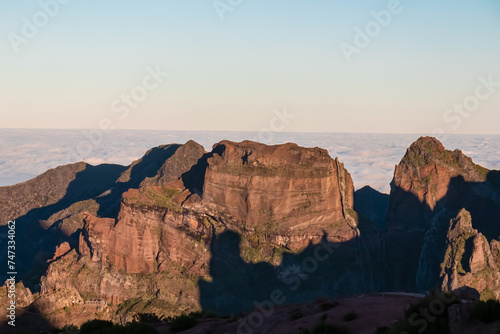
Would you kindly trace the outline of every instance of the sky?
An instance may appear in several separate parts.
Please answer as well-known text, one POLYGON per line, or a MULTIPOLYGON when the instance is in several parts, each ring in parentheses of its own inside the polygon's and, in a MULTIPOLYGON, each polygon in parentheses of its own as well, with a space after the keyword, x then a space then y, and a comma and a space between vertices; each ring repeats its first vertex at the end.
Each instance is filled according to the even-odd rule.
POLYGON ((372 1, 281 0, 214 0, 197 1, 175 0, 100 0, 0 0, 0 128, 91 129, 187 130, 321 132, 392 133, 500 134, 500 44, 498 40, 500 28, 500 4, 499 0, 453 1, 408 0, 372 1))

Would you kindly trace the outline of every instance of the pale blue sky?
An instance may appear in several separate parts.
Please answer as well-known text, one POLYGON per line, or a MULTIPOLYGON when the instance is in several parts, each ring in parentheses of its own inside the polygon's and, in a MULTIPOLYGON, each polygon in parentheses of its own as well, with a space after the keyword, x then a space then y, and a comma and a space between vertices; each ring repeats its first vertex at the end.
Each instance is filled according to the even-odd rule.
MULTIPOLYGON (((287 132, 359 132, 430 133, 438 127, 446 133, 500 133, 500 86, 467 117, 451 112, 446 122, 442 117, 447 109, 473 95, 482 77, 500 82, 500 3, 496 0, 459 1, 401 0, 401 13, 392 15, 391 22, 348 63, 340 49, 341 42, 353 44, 356 26, 362 29, 373 19, 371 12, 386 9, 390 1, 244 0, 221 20, 211 1, 162 0, 138 1, 116 0, 73 0, 63 6, 33 38, 27 38, 27 44, 20 44, 16 53, 11 45, 12 33, 22 36, 23 16, 31 21, 41 10, 39 1, 0 0, 0 128, 97 128, 102 118, 109 118, 114 126, 121 129, 220 130, 258 131, 269 126, 274 116, 273 109, 285 109, 297 116, 284 127, 287 132), (112 107, 113 102, 142 84, 148 66, 152 68, 159 66, 171 74, 122 120, 112 107)), ((45 4, 57 0, 40 0, 45 4)))

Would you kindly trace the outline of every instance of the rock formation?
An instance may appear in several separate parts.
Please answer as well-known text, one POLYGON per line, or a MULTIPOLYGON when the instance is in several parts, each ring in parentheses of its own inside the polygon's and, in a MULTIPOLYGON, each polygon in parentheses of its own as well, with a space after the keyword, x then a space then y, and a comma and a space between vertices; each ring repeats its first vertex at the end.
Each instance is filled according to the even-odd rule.
MULTIPOLYGON (((318 148, 303 148, 293 144, 270 146, 247 141, 240 143, 223 141, 215 145, 212 153, 205 153, 192 141, 179 148, 164 163, 155 165, 156 173, 142 169, 134 173, 142 161, 135 161, 118 180, 118 184, 129 184, 135 175, 141 175, 138 189, 130 189, 123 193, 117 218, 99 218, 95 212, 81 213, 82 229, 75 249, 52 262, 42 282, 41 305, 52 294, 68 301, 67 296, 58 295, 58 284, 65 284, 61 291, 78 291, 81 296, 98 296, 111 303, 123 303, 136 297, 148 302, 148 311, 158 307, 165 314, 175 314, 187 309, 199 310, 201 296, 195 281, 200 280, 208 290, 219 289, 219 282, 209 283, 221 273, 214 271, 214 252, 225 234, 231 231, 242 237, 233 250, 220 256, 222 263, 237 271, 259 272, 243 263, 267 263, 280 266, 274 278, 278 282, 276 275, 283 275, 293 263, 281 264, 283 253, 301 252, 311 244, 354 242, 353 246, 345 246, 344 254, 337 256, 339 266, 344 266, 345 270, 332 276, 338 278, 337 287, 327 293, 343 294, 343 284, 349 284, 354 291, 366 291, 366 280, 371 274, 368 266, 361 274, 359 266, 367 263, 368 252, 358 244, 359 231, 353 206, 353 184, 349 174, 338 160, 331 159, 326 151, 318 148), (233 267, 234 261, 241 261, 241 268, 233 267), (359 258, 352 263, 348 262, 353 256, 359 258), (72 264, 63 266, 64 261, 72 264)), ((158 149, 162 153, 173 146, 165 146, 158 149)), ((59 246, 57 255, 67 248, 59 246)), ((150 150, 142 160, 149 160, 150 150)))
MULTIPOLYGON (((466 209, 472 217, 473 224, 489 241, 500 236, 500 205, 498 188, 491 182, 490 171, 476 164, 459 150, 452 151, 446 150, 436 138, 422 137, 410 146, 400 164, 396 166, 394 178, 391 184, 390 204, 387 216, 388 228, 385 238, 386 244, 387 263, 389 270, 388 286, 396 290, 413 291, 423 291, 439 287, 439 264, 443 262, 443 258, 446 247, 446 235, 450 220, 456 216, 461 209, 466 209)), ((481 238, 475 242, 480 243, 481 238)))
POLYGON ((243 230, 253 231, 264 227, 269 236, 279 236, 273 242, 292 249, 307 246, 312 234, 319 239, 326 232, 332 239, 335 235, 339 241, 351 240, 354 236, 353 231, 356 227, 349 214, 353 207, 353 184, 350 176, 338 160, 332 160, 326 150, 318 148, 308 149, 292 144, 269 146, 247 141, 240 143, 224 141, 214 146, 214 151, 219 152, 209 159, 203 191, 203 202, 210 211, 227 220, 231 221, 243 230))
POLYGON ((79 324, 95 316, 119 322, 130 321, 136 312, 146 312, 173 315, 204 309, 224 314, 253 309, 255 301, 266 300, 276 289, 282 291, 287 303, 300 303, 321 296, 343 296, 378 291, 423 291, 440 288, 452 290, 467 285, 486 295, 500 297, 500 242, 496 241, 500 234, 500 184, 498 174, 475 164, 459 150, 448 151, 435 138, 423 137, 412 144, 396 169, 389 197, 366 187, 354 194, 353 182, 344 165, 321 148, 304 148, 291 143, 271 146, 248 141, 240 142, 220 141, 209 153, 193 141, 154 148, 128 166, 89 166, 84 163, 60 167, 24 184, 0 189, 0 194, 12 193, 14 198, 26 197, 20 206, 2 212, 5 219, 18 219, 20 241, 38 240, 19 252, 27 264, 20 271, 20 277, 31 290, 24 295, 28 301, 52 322, 61 325, 71 322, 79 324), (36 301, 29 301, 31 291, 38 293, 36 301), (98 306, 87 302, 93 299, 103 300, 98 306))
MULTIPOLYGON (((455 219, 451 220, 446 240, 446 252, 441 266, 442 270, 440 274, 442 281, 442 289, 454 290, 460 287, 467 286, 482 292, 488 289, 487 293, 493 294, 496 298, 500 298, 500 273, 499 268, 500 262, 493 256, 491 251, 492 247, 484 236, 475 229, 473 229, 471 215, 466 210, 462 210, 455 219)), ((495 245, 499 242, 494 241, 495 245)))
POLYGON ((33 179, 23 183, 7 187, 0 187, 0 196, 2 200, 0 203, 0 226, 7 224, 9 220, 13 220, 22 216, 34 209, 38 208, 42 208, 56 203, 64 197, 71 182, 75 180, 77 174, 82 172, 90 166, 85 163, 81 162, 72 165, 62 166, 52 169, 33 179))

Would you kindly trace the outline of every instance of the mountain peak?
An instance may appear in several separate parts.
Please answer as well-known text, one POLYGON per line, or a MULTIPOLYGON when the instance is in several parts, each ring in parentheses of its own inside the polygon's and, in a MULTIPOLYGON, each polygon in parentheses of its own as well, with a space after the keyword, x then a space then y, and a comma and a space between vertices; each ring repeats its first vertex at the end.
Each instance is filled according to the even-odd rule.
POLYGON ((445 160, 449 160, 450 156, 452 152, 445 149, 444 145, 437 139, 433 137, 421 137, 412 144, 407 150, 402 162, 410 166, 418 167, 426 165, 434 159, 445 160))
POLYGON ((428 136, 423 136, 416 140, 410 147, 410 149, 424 149, 428 151, 429 150, 445 151, 445 147, 444 146, 437 138, 428 136))
POLYGON ((400 164, 412 169, 421 169, 429 166, 438 165, 453 173, 464 177, 469 180, 480 181, 484 181, 489 170, 480 166, 475 164, 470 157, 466 156, 461 150, 457 149, 453 151, 445 149, 444 145, 440 141, 433 137, 421 137, 410 146, 400 164))
POLYGON ((214 152, 220 157, 219 161, 229 165, 244 165, 248 167, 283 167, 289 170, 318 168, 323 169, 329 169, 332 162, 333 161, 326 150, 317 147, 311 148, 301 147, 293 143, 287 143, 279 145, 268 145, 251 141, 235 142, 224 140, 219 143, 214 145, 214 152))

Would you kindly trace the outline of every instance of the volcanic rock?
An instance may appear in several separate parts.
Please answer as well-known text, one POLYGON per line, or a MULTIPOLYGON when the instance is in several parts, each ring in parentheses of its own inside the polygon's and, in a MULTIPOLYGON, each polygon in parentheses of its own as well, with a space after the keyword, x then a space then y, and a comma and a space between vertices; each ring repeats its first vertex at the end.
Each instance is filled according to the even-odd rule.
MULTIPOLYGON (((395 170, 394 178, 391 184, 390 202, 387 217, 387 232, 385 236, 388 268, 388 288, 409 291, 423 291, 436 288, 439 284, 437 279, 439 266, 444 256, 446 236, 451 218, 455 217, 463 207, 472 215, 475 227, 490 240, 500 235, 500 227, 491 223, 500 220, 500 204, 497 200, 498 192, 490 181, 490 171, 476 164, 459 150, 449 151, 436 139, 431 137, 422 137, 412 144, 395 170)), ((481 266, 480 239, 477 244, 476 258, 472 259, 474 271, 481 266)), ((458 223, 463 224, 461 219, 458 223)), ((461 230, 460 225, 457 230, 461 230)))

